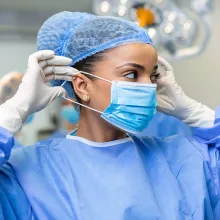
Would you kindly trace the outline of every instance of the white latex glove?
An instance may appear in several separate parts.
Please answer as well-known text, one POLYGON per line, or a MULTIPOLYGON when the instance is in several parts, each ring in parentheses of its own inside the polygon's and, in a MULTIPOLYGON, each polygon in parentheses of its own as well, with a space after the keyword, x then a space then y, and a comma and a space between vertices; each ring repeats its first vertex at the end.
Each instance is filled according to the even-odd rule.
POLYGON ((160 73, 160 77, 157 81, 158 89, 157 87, 158 106, 158 110, 166 114, 179 118, 179 119, 192 127, 210 127, 214 125, 215 114, 213 110, 202 104, 186 96, 180 86, 176 83, 174 74, 172 66, 168 62, 162 58, 158 56, 158 65, 159 63, 158 73, 160 73))
POLYGON ((43 50, 35 53, 29 56, 28 64, 28 68, 25 73, 21 83, 17 92, 13 97, 0 106, 0 126, 5 127, 10 133, 14 134, 21 129, 23 123, 28 116, 43 109, 51 102, 58 97, 65 96, 66 92, 64 88, 60 86, 58 87, 49 87, 46 83, 53 79, 56 80, 62 80, 71 81, 74 75, 78 74, 77 70, 66 65, 71 64, 72 60, 65 57, 55 56, 53 51, 47 50, 43 50))

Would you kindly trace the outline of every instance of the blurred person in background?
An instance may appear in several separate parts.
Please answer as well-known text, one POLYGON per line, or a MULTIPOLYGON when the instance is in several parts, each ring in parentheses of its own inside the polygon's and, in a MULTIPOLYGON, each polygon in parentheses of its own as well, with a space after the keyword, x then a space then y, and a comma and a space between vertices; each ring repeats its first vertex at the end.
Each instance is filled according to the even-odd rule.
MULTIPOLYGON (((76 129, 78 120, 79 120, 79 113, 73 105, 73 104, 66 100, 61 100, 61 108, 59 121, 61 121, 61 128, 59 128, 48 138, 60 137, 64 137, 70 132, 76 129)), ((22 80, 24 74, 19 72, 14 71, 6 74, 0 79, 0 104, 4 103, 5 102, 9 99, 13 97, 17 91, 22 80)), ((18 147, 22 145, 21 144, 19 140, 19 138, 22 134, 22 130, 16 134, 15 145, 14 147, 18 147)), ((30 124, 34 118, 34 115, 30 115, 25 122, 25 125, 30 124)))
POLYGON ((15 72, 15 71, 4 75, 0 80, 0 104, 4 103, 4 102, 13 97, 15 93, 16 93, 21 82, 23 77, 23 74, 19 72, 15 72))
POLYGON ((55 120, 60 122, 62 123, 54 123, 56 124, 54 125, 60 127, 48 138, 59 138, 66 137, 67 134, 74 131, 77 127, 77 124, 79 120, 79 116, 80 114, 79 110, 76 105, 75 105, 69 101, 64 99, 62 100, 61 101, 61 107, 59 117, 60 115, 59 119, 55 120), (58 124, 60 125, 57 125, 58 124))
MULTIPOLYGON (((6 74, 0 79, 0 104, 2 104, 14 96, 17 91, 22 80, 24 74, 19 72, 14 71, 6 74)), ((22 145, 19 140, 22 135, 22 131, 19 131, 16 135, 15 139, 15 143, 14 147, 18 147, 22 146, 22 145)), ((29 124, 33 121, 34 115, 30 115, 27 119, 26 118, 25 125, 29 124)))

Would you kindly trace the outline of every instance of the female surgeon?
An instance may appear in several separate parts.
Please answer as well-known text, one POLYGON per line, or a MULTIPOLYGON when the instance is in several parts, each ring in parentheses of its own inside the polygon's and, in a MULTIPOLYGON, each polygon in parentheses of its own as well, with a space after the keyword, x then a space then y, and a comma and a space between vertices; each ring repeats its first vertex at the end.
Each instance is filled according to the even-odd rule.
POLYGON ((146 31, 134 23, 111 17, 100 17, 84 13, 62 12, 51 17, 42 26, 38 35, 38 47, 39 51, 29 57, 28 68, 16 95, 0 106, 0 165, 0 219, 13 219, 88 220, 151 220, 155 219, 172 220, 194 219, 201 220, 220 219, 219 166, 219 137, 220 125, 218 117, 215 121, 213 111, 186 96, 176 82, 170 65, 158 55, 146 31), (65 138, 55 138, 37 143, 33 146, 11 150, 13 143, 13 135, 21 128, 22 124, 29 115, 44 108, 50 102, 61 95, 70 101, 75 96, 80 106, 80 117, 78 129, 65 138), (159 110, 177 117, 194 128, 194 138, 188 139, 183 136, 175 136, 162 139, 151 137, 137 137, 136 135, 145 129, 155 113, 157 105, 159 110), (53 79, 54 87, 50 87, 45 83, 53 79), (158 97, 158 106, 156 95, 156 86, 158 97))

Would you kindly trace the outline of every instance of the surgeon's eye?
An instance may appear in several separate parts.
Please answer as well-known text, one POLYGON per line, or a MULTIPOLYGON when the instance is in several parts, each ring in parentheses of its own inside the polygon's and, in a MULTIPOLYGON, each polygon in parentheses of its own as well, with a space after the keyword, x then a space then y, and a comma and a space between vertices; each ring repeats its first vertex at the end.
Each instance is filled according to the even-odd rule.
POLYGON ((150 78, 152 83, 156 83, 157 79, 160 77, 160 73, 158 73, 156 72, 152 74, 150 78))
POLYGON ((134 72, 131 72, 125 75, 124 76, 129 79, 136 79, 138 75, 136 71, 132 71, 134 72))

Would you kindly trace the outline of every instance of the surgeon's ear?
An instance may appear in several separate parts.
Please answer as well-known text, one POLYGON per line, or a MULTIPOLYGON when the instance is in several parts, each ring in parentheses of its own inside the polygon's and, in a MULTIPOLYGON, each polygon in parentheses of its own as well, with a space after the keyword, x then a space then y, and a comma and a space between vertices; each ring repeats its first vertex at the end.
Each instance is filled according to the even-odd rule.
POLYGON ((88 102, 89 100, 89 96, 88 87, 89 79, 85 76, 83 74, 79 74, 77 75, 73 78, 72 83, 74 90, 78 97, 84 102, 88 102))

